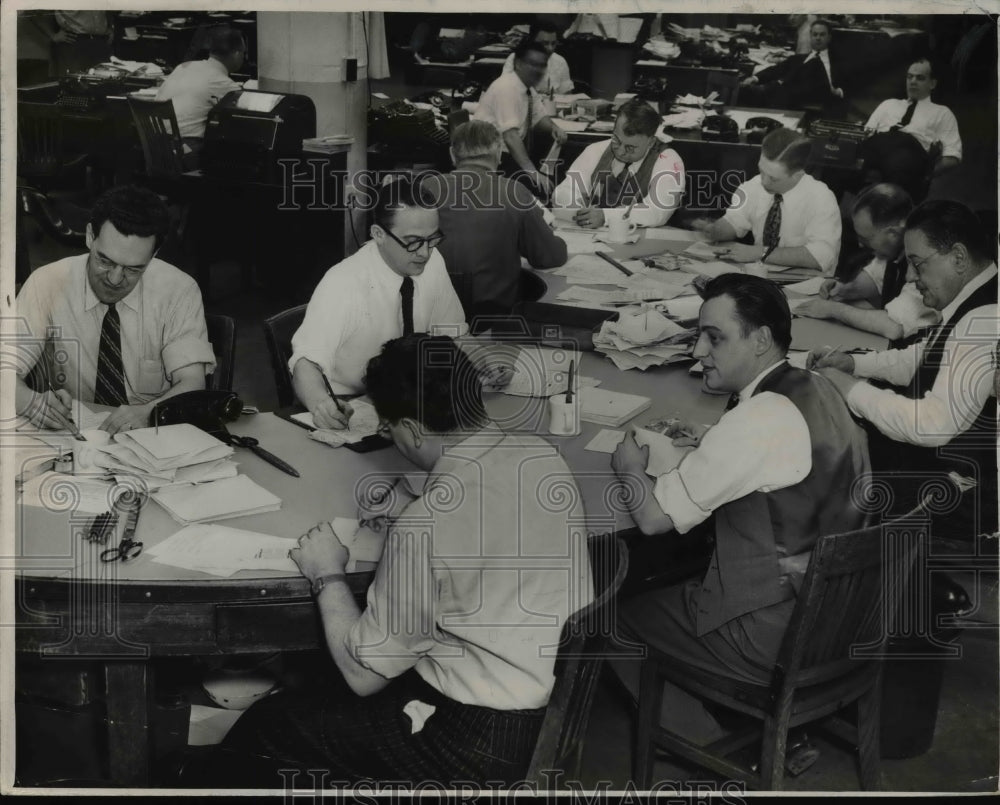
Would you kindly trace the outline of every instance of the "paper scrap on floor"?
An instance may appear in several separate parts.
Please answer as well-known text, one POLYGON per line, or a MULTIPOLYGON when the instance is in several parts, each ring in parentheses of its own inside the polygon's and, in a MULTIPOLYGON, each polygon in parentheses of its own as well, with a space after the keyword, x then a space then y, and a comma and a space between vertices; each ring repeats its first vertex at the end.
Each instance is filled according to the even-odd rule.
POLYGON ((787 285, 783 288, 787 292, 791 292, 806 295, 817 295, 827 278, 822 276, 818 276, 803 281, 787 285))
POLYGON ((325 429, 316 428, 311 412, 305 412, 292 415, 292 418, 314 428, 309 434, 311 438, 334 447, 355 443, 368 436, 373 435, 377 432, 379 419, 374 407, 371 402, 364 398, 358 398, 350 401, 353 412, 348 423, 348 428, 343 430, 325 429))
MULTIPOLYGON (((566 391, 568 383, 568 373, 570 362, 574 361, 577 369, 580 365, 580 354, 572 350, 529 345, 521 348, 514 364, 514 371, 510 383, 499 391, 505 394, 515 396, 548 397, 560 392, 566 391)), ((574 376, 574 391, 578 392, 580 388, 599 385, 600 381, 591 377, 581 376, 577 370, 574 376)))
POLYGON ((246 476, 241 474, 231 478, 226 478, 202 484, 174 485, 160 488, 152 493, 152 497, 178 522, 186 524, 251 515, 280 509, 282 500, 246 476))
POLYGON ((665 474, 679 466, 681 460, 694 448, 690 447, 680 447, 673 445, 671 437, 642 428, 635 428, 635 440, 640 447, 649 446, 649 458, 646 469, 646 473, 655 478, 665 474))

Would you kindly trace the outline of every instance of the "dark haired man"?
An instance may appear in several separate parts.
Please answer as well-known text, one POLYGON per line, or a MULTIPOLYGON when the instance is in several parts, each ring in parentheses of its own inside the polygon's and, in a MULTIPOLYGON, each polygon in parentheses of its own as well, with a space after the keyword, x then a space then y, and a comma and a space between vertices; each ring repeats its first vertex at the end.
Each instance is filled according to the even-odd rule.
MULTIPOLYGON (((542 20, 532 24, 526 38, 522 41, 537 43, 545 49, 549 56, 545 74, 535 88, 542 96, 551 93, 567 94, 573 91, 574 86, 567 61, 555 50, 559 40, 559 29, 552 21, 542 20)), ((515 56, 512 52, 505 62, 502 70, 504 74, 513 72, 515 56)))
POLYGON ((514 52, 514 72, 503 74, 489 86, 480 99, 473 119, 489 122, 497 128, 503 139, 502 171, 508 175, 520 173, 546 195, 552 191, 551 180, 539 171, 531 159, 534 152, 533 139, 536 133, 549 135, 558 143, 565 142, 567 135, 553 122, 535 89, 545 74, 549 56, 547 50, 542 45, 532 42, 524 42, 514 52))
POLYGON ((895 183, 905 188, 916 201, 922 200, 926 191, 925 177, 928 171, 929 152, 939 146, 940 150, 931 169, 933 175, 938 175, 958 165, 962 157, 962 143, 956 118, 948 107, 931 102, 930 96, 937 83, 930 60, 921 57, 908 66, 906 77, 906 99, 886 99, 873 111, 865 126, 877 133, 864 142, 862 153, 865 163, 866 181, 882 181, 895 183))
POLYGON ((231 79, 229 75, 242 67, 246 53, 246 44, 241 32, 228 26, 218 26, 210 32, 209 56, 204 59, 185 62, 177 66, 160 87, 156 96, 157 101, 171 100, 185 147, 185 152, 197 155, 203 146, 207 117, 214 106, 229 92, 240 89, 241 85, 231 79))
POLYGON ((938 312, 924 304, 920 293, 913 282, 907 282, 907 265, 903 250, 903 234, 907 217, 913 209, 913 203, 906 191, 895 185, 883 183, 866 188, 855 200, 852 210, 852 221, 857 240, 872 258, 849 281, 825 280, 819 298, 807 300, 796 308, 796 315, 837 320, 858 329, 883 335, 896 346, 915 336, 919 329, 936 324, 940 318, 938 312))
MULTIPOLYGON (((732 273, 718 276, 706 285, 699 317, 699 336, 693 353, 705 366, 704 384, 715 392, 731 392, 730 406, 715 426, 679 424, 672 433, 676 443, 696 446, 675 469, 653 480, 645 474, 649 454, 628 434, 611 458, 614 471, 633 491, 628 497, 636 524, 644 534, 685 533, 714 516, 715 548, 705 578, 637 596, 620 605, 620 622, 643 642, 712 671, 761 684, 771 681, 774 663, 817 537, 861 527, 864 515, 851 502, 855 482, 869 469, 864 437, 832 385, 813 373, 790 366, 785 357, 791 337, 791 317, 784 294, 775 283, 753 276, 732 273)), ((674 688, 667 695, 677 708, 668 716, 681 722, 673 725, 700 741, 718 734, 713 718, 674 688)), ((616 665, 628 679, 637 675, 638 664, 622 660, 616 665)))
POLYGON ((963 504, 934 525, 934 536, 952 535, 969 541, 979 534, 997 532, 997 479, 996 360, 998 339, 997 268, 978 217, 962 204, 941 200, 922 203, 907 219, 904 240, 906 260, 925 304, 941 312, 941 322, 920 341, 904 349, 853 356, 838 352, 820 358, 817 365, 837 387, 854 413, 868 422, 873 468, 889 477, 901 508, 913 506, 923 495, 926 485, 947 484, 949 474, 971 478, 977 483, 976 505, 963 504), (862 381, 873 377, 899 388, 895 392, 862 381))
POLYGON ((720 256, 740 262, 759 262, 781 266, 794 266, 817 269, 824 275, 832 276, 839 256, 842 227, 839 209, 835 196, 826 185, 804 172, 810 151, 810 140, 787 128, 779 128, 767 135, 763 140, 758 175, 740 185, 734 194, 731 205, 723 217, 714 222, 696 221, 693 225, 705 232, 711 242, 731 241, 753 232, 754 244, 730 243, 719 251, 720 256))
POLYGON ((205 375, 214 368, 214 354, 208 339, 199 287, 189 275, 154 257, 169 231, 169 213, 161 199, 147 189, 121 185, 108 191, 95 203, 86 232, 87 254, 64 259, 37 269, 28 277, 17 298, 17 315, 23 320, 30 338, 7 341, 4 349, 16 352, 16 411, 40 427, 62 429, 70 425, 72 399, 118 407, 101 426, 110 433, 147 426, 151 407, 159 400, 184 391, 204 389, 205 375), (29 388, 24 378, 41 359, 49 390, 29 388))
POLYGON ((422 496, 408 500, 388 526, 387 541, 362 611, 343 574, 348 555, 329 523, 321 523, 302 536, 290 555, 313 587, 328 647, 342 678, 331 678, 327 690, 275 695, 251 707, 228 735, 213 771, 238 787, 282 787, 281 769, 325 770, 329 781, 354 782, 363 779, 452 786, 459 782, 520 781, 527 768, 553 683, 554 649, 566 617, 591 601, 593 593, 585 529, 573 526, 584 514, 579 491, 559 451, 537 436, 507 434, 490 420, 483 405, 478 372, 451 338, 414 335, 392 340, 368 363, 365 384, 386 431, 402 454, 430 475, 422 496), (553 505, 552 484, 573 486, 565 505, 553 505))
POLYGON ((364 367, 386 341, 412 332, 426 332, 438 325, 452 325, 455 336, 466 333, 465 315, 436 246, 444 239, 433 200, 407 177, 380 187, 374 208, 370 240, 356 252, 328 270, 313 292, 302 324, 292 338, 292 356, 289 361, 296 396, 311 413, 318 428, 345 428, 352 409, 346 403, 342 412, 328 392, 327 382, 334 393, 352 395, 364 391, 364 367))
POLYGON ((634 205, 629 218, 638 225, 652 227, 663 226, 682 202, 685 178, 683 162, 678 153, 655 136, 663 120, 647 102, 631 101, 624 104, 618 112, 611 138, 588 146, 572 164, 553 195, 553 206, 576 210, 573 221, 579 226, 597 228, 605 224, 605 209, 634 205))

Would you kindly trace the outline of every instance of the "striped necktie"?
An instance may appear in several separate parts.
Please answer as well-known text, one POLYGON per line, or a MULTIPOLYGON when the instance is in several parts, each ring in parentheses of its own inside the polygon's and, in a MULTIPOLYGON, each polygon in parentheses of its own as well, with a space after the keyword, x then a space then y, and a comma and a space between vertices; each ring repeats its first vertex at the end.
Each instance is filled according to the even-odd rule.
POLYGON ((772 204, 768 211, 764 226, 763 235, 763 244, 765 248, 770 249, 776 247, 779 241, 782 217, 781 206, 783 198, 781 194, 775 192, 772 204))
POLYGON ((123 405, 128 403, 125 387, 125 380, 121 348, 121 336, 119 315, 114 304, 110 304, 104 316, 101 332, 96 373, 94 403, 104 405, 123 405))

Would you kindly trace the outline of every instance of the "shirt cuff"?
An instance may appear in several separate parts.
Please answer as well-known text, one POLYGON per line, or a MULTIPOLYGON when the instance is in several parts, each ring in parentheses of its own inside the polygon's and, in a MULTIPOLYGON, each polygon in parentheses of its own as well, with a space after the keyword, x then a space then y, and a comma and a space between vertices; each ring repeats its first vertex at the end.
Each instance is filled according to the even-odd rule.
POLYGON ((816 242, 803 244, 805 249, 813 256, 820 268, 822 274, 826 277, 832 277, 836 268, 835 251, 824 243, 816 242))
POLYGON ((749 220, 743 215, 732 210, 728 210, 724 215, 722 219, 730 224, 735 231, 737 237, 743 237, 751 228, 749 220))
POLYGON ((674 469, 656 479, 653 494, 661 509, 670 517, 676 531, 683 534, 688 532, 694 527, 709 518, 711 512, 702 509, 693 502, 687 492, 678 470, 674 469))

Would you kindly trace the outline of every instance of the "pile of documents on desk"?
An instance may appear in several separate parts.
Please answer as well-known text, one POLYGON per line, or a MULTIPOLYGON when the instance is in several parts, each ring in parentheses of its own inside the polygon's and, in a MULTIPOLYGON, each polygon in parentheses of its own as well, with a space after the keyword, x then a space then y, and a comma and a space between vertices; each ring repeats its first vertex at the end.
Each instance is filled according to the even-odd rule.
POLYGON ((650 39, 643 45, 643 49, 649 52, 660 59, 671 60, 679 56, 681 52, 680 46, 676 42, 664 40, 662 37, 655 37, 650 39))
POLYGON ((682 327, 669 319, 655 307, 645 306, 638 312, 620 315, 618 321, 607 321, 603 323, 599 332, 592 337, 595 349, 608 357, 622 370, 634 368, 644 370, 650 367, 686 361, 690 359, 694 331, 682 327))

